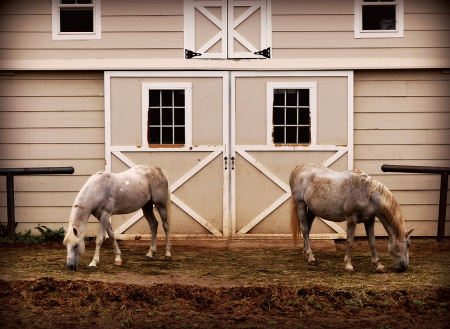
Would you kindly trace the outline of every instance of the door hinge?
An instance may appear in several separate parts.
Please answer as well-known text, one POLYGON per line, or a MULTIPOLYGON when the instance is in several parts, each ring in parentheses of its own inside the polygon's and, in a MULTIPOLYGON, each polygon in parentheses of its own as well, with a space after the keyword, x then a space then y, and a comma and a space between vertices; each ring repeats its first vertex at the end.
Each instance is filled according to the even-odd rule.
POLYGON ((187 49, 185 49, 185 59, 190 59, 196 56, 200 56, 202 55, 201 53, 197 53, 187 49))
POLYGON ((271 56, 270 47, 267 48, 262 50, 254 53, 255 55, 259 55, 263 56, 267 58, 270 58, 271 56))

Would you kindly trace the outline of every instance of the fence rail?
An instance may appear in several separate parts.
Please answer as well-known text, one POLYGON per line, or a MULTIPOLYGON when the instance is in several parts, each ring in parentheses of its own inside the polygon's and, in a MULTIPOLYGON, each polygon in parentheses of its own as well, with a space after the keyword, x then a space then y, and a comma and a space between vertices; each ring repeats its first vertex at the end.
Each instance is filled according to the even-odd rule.
POLYGON ((384 164, 381 168, 383 172, 395 172, 414 173, 418 173, 441 174, 441 180, 440 192, 439 209, 438 224, 437 241, 439 242, 444 242, 445 232, 446 208, 447 201, 448 181, 448 176, 450 172, 450 167, 439 167, 417 166, 411 166, 389 165, 384 164))
POLYGON ((20 175, 24 176, 33 175, 40 175, 63 174, 74 174, 74 167, 40 167, 38 168, 0 168, 0 176, 6 176, 7 192, 7 202, 8 224, 8 236, 11 240, 15 241, 15 221, 14 198, 14 176, 20 175))

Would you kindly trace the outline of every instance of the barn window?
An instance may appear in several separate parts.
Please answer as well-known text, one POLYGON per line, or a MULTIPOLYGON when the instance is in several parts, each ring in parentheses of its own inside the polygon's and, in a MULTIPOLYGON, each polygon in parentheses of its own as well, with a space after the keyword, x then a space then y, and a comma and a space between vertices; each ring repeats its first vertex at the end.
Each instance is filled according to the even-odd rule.
POLYGON ((52 27, 53 31, 52 36, 54 40, 74 40, 97 39, 101 39, 101 25, 100 0, 53 0, 52 17, 52 27))
POLYGON ((372 38, 395 37, 403 37, 403 17, 404 13, 403 4, 403 0, 355 0, 355 38, 372 38))
POLYGON ((191 125, 191 102, 192 97, 191 92, 192 88, 190 83, 143 83, 143 143, 150 145, 190 145, 192 140, 191 125))
POLYGON ((316 83, 306 83, 300 82, 298 83, 268 83, 268 122, 270 123, 268 128, 268 144, 316 144, 316 83))

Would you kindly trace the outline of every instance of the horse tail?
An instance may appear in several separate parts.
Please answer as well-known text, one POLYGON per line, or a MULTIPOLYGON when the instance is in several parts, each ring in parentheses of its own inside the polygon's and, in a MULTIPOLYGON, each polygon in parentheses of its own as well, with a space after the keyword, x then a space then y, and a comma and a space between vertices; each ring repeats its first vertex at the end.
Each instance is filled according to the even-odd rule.
POLYGON ((300 221, 297 207, 292 196, 291 195, 290 202, 290 220, 291 230, 294 241, 294 245, 297 246, 299 236, 300 232, 300 221))
MULTIPOLYGON (((167 203, 166 207, 167 219, 170 226, 171 220, 171 190, 169 180, 167 179, 167 203)), ((167 175, 165 176, 167 177, 167 175)))

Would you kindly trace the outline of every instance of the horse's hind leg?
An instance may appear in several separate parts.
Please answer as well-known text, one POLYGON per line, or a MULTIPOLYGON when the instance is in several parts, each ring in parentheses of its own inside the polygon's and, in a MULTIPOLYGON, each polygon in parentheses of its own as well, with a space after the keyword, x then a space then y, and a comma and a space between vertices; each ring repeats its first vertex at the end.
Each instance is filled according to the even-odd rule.
POLYGON ((96 246, 95 253, 93 259, 89 265, 88 264, 88 269, 91 270, 96 270, 97 268, 97 264, 99 261, 99 256, 100 250, 105 234, 106 228, 107 230, 108 225, 110 225, 109 220, 110 216, 106 213, 105 213, 100 216, 99 221, 99 228, 96 240, 96 246))
POLYGON ((358 219, 353 217, 347 219, 347 242, 346 240, 347 247, 347 251, 344 260, 346 264, 345 267, 345 271, 348 273, 353 273, 355 272, 353 267, 351 263, 351 250, 354 244, 354 238, 356 226, 358 219))
POLYGON ((379 262, 379 260, 376 249, 375 243, 374 226, 375 218, 373 217, 364 223, 366 232, 368 239, 369 245, 371 249, 372 262, 376 265, 376 272, 379 273, 386 273, 387 271, 385 267, 379 262))
POLYGON ((148 222, 151 232, 152 236, 151 237, 151 242, 150 249, 147 255, 146 256, 147 260, 153 260, 153 256, 156 252, 157 248, 157 237, 158 223, 156 218, 153 212, 153 203, 152 201, 148 201, 142 208, 144 216, 148 222))
POLYGON ((112 239, 114 247, 115 253, 115 258, 114 265, 122 265, 121 254, 118 244, 115 238, 114 232, 112 229, 111 225, 108 220, 108 224, 106 230, 110 239, 112 239))
POLYGON ((168 214, 167 207, 170 206, 166 203, 167 204, 159 204, 155 203, 155 205, 160 215, 162 221, 162 225, 165 232, 166 241, 165 260, 171 260, 171 249, 169 233, 170 233, 170 228, 168 220, 168 214))
POLYGON ((308 218, 308 214, 311 217, 308 213, 306 204, 303 202, 298 206, 297 206, 304 241, 304 253, 307 255, 308 259, 308 265, 317 265, 317 263, 310 247, 309 237, 309 233, 311 229, 310 226, 315 217, 315 215, 312 219, 308 218))

